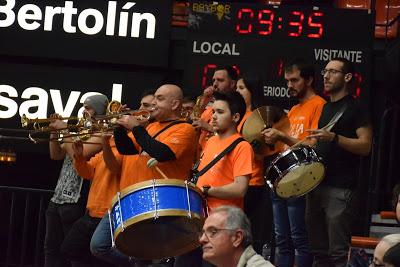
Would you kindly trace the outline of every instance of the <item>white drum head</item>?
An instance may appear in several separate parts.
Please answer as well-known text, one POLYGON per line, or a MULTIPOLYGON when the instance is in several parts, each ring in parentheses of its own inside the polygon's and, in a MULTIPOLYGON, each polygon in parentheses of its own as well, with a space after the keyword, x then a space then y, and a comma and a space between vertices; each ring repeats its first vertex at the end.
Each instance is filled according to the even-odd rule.
POLYGON ((321 182, 324 177, 325 171, 324 165, 319 162, 315 162, 308 164, 302 164, 298 166, 293 169, 282 178, 278 183, 275 189, 277 195, 283 198, 287 198, 296 197, 303 195, 309 192, 317 186, 321 182))

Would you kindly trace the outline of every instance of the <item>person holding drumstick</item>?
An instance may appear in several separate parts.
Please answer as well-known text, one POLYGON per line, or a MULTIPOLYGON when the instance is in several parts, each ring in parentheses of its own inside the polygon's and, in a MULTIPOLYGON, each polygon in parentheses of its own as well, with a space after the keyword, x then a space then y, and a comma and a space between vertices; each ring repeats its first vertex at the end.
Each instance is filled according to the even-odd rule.
MULTIPOLYGON (((195 132, 193 127, 181 118, 182 100, 183 96, 181 88, 175 85, 170 84, 166 84, 159 87, 155 93, 154 98, 152 103, 151 116, 155 121, 144 127, 142 122, 134 116, 126 115, 116 122, 121 126, 114 131, 115 140, 118 151, 124 155, 121 166, 121 170, 120 191, 131 185, 156 178, 157 179, 162 179, 166 177, 184 180, 188 178, 193 161, 195 149, 195 132), (157 168, 162 171, 158 171, 154 168, 148 168, 147 164, 153 158, 159 162, 157 168)), ((108 214, 101 221, 94 234, 91 241, 91 252, 96 256, 106 261, 123 266, 129 266, 133 264, 128 257, 112 247, 111 233, 108 214)))
MULTIPOLYGON (((284 74, 290 95, 297 98, 300 103, 292 107, 288 114, 288 118, 290 122, 290 133, 288 134, 273 128, 265 129, 262 133, 267 144, 274 144, 279 141, 291 146, 304 139, 308 134, 307 129, 316 129, 323 105, 327 102, 315 93, 314 86, 314 67, 301 59, 295 59, 286 65, 284 74)), ((296 198, 286 199, 281 198, 274 192, 272 192, 272 200, 276 245, 277 249, 275 265, 279 267, 292 267, 295 262, 297 267, 310 267, 312 263, 305 221, 305 209, 306 201, 304 196, 296 198)))
POLYGON ((324 89, 331 99, 324 107, 317 127, 312 128, 310 137, 318 140, 315 150, 323 158, 326 169, 326 174, 324 179, 318 187, 307 195, 307 206, 306 219, 309 232, 311 249, 315 256, 314 261, 314 266, 334 266, 339 267, 346 266, 347 256, 351 238, 351 225, 356 213, 356 192, 360 158, 369 154, 372 140, 372 130, 368 116, 365 111, 354 98, 352 92, 354 80, 354 65, 345 58, 336 58, 331 60, 321 72, 324 79, 324 89), (325 128, 339 112, 340 117, 329 131, 325 128))

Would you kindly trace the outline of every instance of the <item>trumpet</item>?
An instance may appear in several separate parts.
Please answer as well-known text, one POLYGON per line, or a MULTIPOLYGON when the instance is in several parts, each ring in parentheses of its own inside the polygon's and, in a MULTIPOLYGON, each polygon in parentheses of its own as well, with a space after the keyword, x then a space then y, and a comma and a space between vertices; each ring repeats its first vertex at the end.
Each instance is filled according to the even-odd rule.
POLYGON ((107 107, 106 115, 91 116, 91 115, 85 111, 82 118, 74 117, 59 117, 40 119, 28 119, 25 114, 21 118, 21 125, 25 128, 33 124, 33 129, 28 136, 29 140, 35 143, 43 142, 43 139, 36 137, 40 134, 47 133, 55 133, 56 137, 49 138, 49 141, 71 142, 67 140, 67 138, 87 140, 92 136, 109 131, 113 131, 116 126, 117 128, 116 122, 122 115, 130 115, 134 116, 139 120, 150 120, 150 112, 146 110, 122 110, 122 106, 120 102, 116 101, 111 101, 107 107), (60 129, 55 129, 43 124, 51 122, 58 119, 61 120, 78 120, 77 124, 67 125, 67 127, 60 129))
POLYGON ((122 104, 118 101, 114 100, 109 103, 107 107, 106 114, 106 115, 95 116, 93 119, 99 123, 108 123, 112 125, 115 124, 118 119, 124 115, 130 115, 136 117, 136 119, 141 120, 149 120, 151 116, 150 111, 146 110, 123 110, 122 108, 122 104))
MULTIPOLYGON (((32 125, 33 130, 29 130, 28 139, 35 143, 38 143, 40 138, 36 137, 38 134, 53 133, 57 134, 57 138, 52 138, 60 141, 67 136, 64 135, 67 132, 76 132, 75 135, 79 136, 83 139, 87 139, 89 136, 83 132, 88 132, 88 129, 92 128, 93 124, 91 116, 88 112, 84 112, 82 118, 71 116, 73 117, 63 117, 56 115, 53 117, 41 119, 29 119, 24 113, 21 117, 21 124, 23 128, 27 128, 32 125), (51 123, 56 120, 75 120, 78 122, 75 124, 69 124, 65 127, 60 129, 55 129, 47 125, 51 123)), ((48 141, 56 141, 50 139, 48 141)))
POLYGON ((42 124, 46 123, 50 123, 58 119, 61 120, 74 120, 78 121, 78 125, 80 121, 80 118, 76 117, 67 117, 55 116, 55 117, 39 119, 40 118, 31 119, 27 118, 27 117, 24 113, 21 117, 21 124, 23 128, 28 128, 31 124, 34 130, 43 131, 41 132, 51 130, 47 125, 43 126, 42 124))

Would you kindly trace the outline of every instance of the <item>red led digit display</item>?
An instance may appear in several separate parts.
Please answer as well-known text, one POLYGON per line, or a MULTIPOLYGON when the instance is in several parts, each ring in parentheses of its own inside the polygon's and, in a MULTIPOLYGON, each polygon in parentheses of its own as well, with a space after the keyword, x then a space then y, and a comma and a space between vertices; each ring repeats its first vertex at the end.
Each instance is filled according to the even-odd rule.
POLYGON ((311 33, 307 35, 310 38, 321 38, 321 37, 323 33, 323 25, 320 23, 316 23, 315 24, 314 19, 323 17, 323 13, 321 12, 313 12, 308 18, 308 25, 310 29, 313 28, 314 28, 318 29, 317 33, 311 33))
MULTIPOLYGON (((252 9, 244 8, 243 8, 239 10, 237 16, 239 22, 244 20, 244 18, 252 20, 254 16, 254 13, 252 9)), ((238 23, 236 26, 236 31, 241 34, 245 34, 253 32, 252 31, 252 27, 253 27, 251 22, 250 22, 245 26, 244 26, 238 23)))
POLYGON ((208 84, 207 82, 209 80, 207 79, 209 74, 212 73, 212 75, 217 67, 217 65, 215 64, 208 64, 203 67, 203 73, 201 81, 201 85, 204 90, 208 84))
POLYGON ((303 30, 304 13, 297 11, 292 11, 291 14, 293 18, 294 19, 287 24, 292 28, 293 32, 288 32, 288 36, 296 37, 300 36, 303 30))
MULTIPOLYGON (((202 71, 201 84, 202 88, 204 89, 211 85, 212 85, 212 77, 214 73, 217 66, 216 64, 205 64, 202 71)), ((238 77, 240 74, 240 70, 238 66, 234 65, 231 66, 236 70, 238 77)))
POLYGON ((236 32, 243 35, 254 34, 265 36, 281 31, 285 36, 294 37, 303 37, 315 39, 323 38, 324 28, 323 21, 324 13, 320 11, 312 11, 308 14, 302 11, 296 10, 291 11, 287 14, 282 14, 273 9, 262 9, 258 11, 256 9, 248 8, 240 8, 236 14, 236 23, 235 28, 236 32))
POLYGON ((361 85, 363 81, 363 77, 362 76, 360 73, 354 73, 355 84, 355 88, 354 97, 358 98, 359 96, 360 98, 361 92, 361 85))
POLYGON ((258 12, 258 20, 259 24, 267 26, 265 30, 260 30, 258 33, 261 35, 267 35, 271 34, 273 27, 274 13, 270 10, 265 9, 258 12), (266 16, 269 19, 265 19, 266 16))

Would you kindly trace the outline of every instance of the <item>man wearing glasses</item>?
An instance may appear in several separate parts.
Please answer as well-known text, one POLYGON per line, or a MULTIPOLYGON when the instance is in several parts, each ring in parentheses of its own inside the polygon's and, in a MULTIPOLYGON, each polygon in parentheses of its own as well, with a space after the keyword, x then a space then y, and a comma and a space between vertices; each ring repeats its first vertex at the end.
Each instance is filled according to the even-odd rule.
POLYGON ((371 150, 372 129, 365 111, 358 104, 351 93, 354 77, 354 68, 352 63, 343 58, 335 58, 330 61, 322 72, 325 92, 329 95, 330 100, 323 108, 318 125, 318 130, 310 130, 309 138, 317 138, 316 151, 324 160, 326 168, 325 178, 318 187, 307 195, 307 202, 306 219, 310 240, 311 250, 314 255, 314 266, 329 266, 342 267, 346 266, 347 256, 351 238, 351 223, 356 214, 356 209, 355 205, 360 156, 367 156, 371 150), (334 126, 329 130, 323 128, 327 124, 334 126), (336 123, 332 123, 334 115, 338 119, 336 123))
POLYGON ((255 252, 251 244, 252 242, 252 238, 250 224, 249 220, 241 209, 233 206, 221 206, 212 210, 212 213, 206 220, 204 224, 203 229, 199 236, 199 240, 202 245, 203 251, 203 258, 218 267, 229 267, 233 266, 242 267, 246 266, 257 267, 273 267, 273 265, 255 252))

